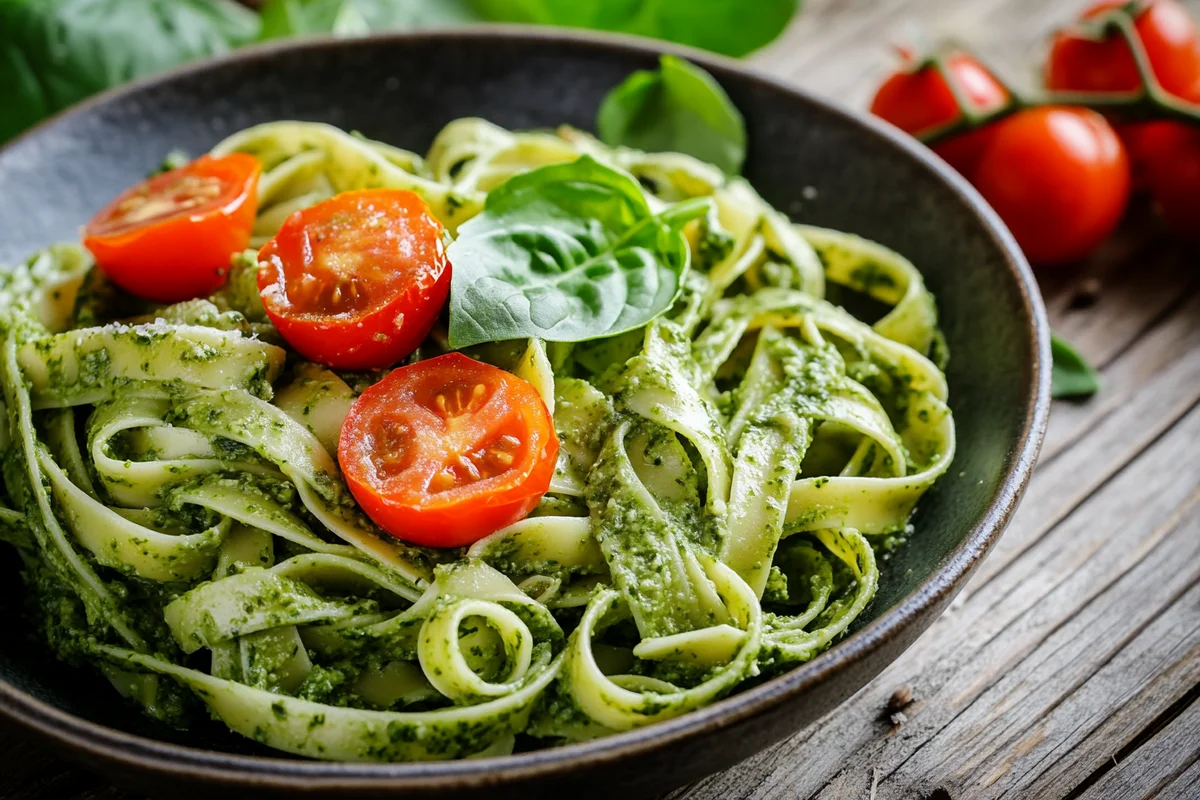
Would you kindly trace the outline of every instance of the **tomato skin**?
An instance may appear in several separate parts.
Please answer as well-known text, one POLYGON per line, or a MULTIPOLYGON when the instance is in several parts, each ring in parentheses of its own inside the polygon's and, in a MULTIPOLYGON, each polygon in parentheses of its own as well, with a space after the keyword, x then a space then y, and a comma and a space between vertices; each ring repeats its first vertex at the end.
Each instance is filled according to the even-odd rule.
POLYGON ((442 227, 419 196, 409 191, 380 189, 346 192, 290 215, 277 234, 259 252, 258 284, 265 311, 288 344, 309 359, 336 368, 357 370, 390 367, 417 348, 434 324, 448 296, 451 274, 442 237, 442 227), (311 275, 322 293, 321 284, 346 280, 371 300, 367 308, 341 308, 302 303, 296 293, 297 281, 311 275))
POLYGON ((1142 123, 1136 139, 1131 141, 1134 156, 1142 165, 1144 183, 1154 199, 1160 213, 1174 233, 1182 237, 1200 240, 1200 126, 1168 121, 1142 123))
MULTIPOLYGON (((933 66, 925 66, 915 71, 904 70, 894 73, 881 85, 871 104, 871 112, 914 136, 951 123, 959 118, 960 111, 951 90, 939 72, 933 66)), ((1008 91, 978 61, 966 54, 954 53, 945 62, 978 112, 988 112, 1004 107, 1011 100, 1008 91)), ((993 126, 987 126, 936 144, 932 149, 961 173, 967 174, 972 170, 993 136, 993 126)))
MULTIPOLYGON (((1056 90, 1105 92, 1136 91, 1141 85, 1134 58, 1126 41, 1116 31, 1100 42, 1079 37, 1069 30, 1057 32, 1052 44, 1046 72, 1046 87, 1056 90)), ((1135 19, 1135 29, 1145 48, 1154 76, 1167 92, 1183 98, 1200 91, 1200 32, 1185 8, 1175 0, 1152 0, 1135 19)), ((1125 4, 1125 0, 1104 0, 1090 7, 1082 17, 1088 19, 1125 4)))
MULTIPOLYGON (((1190 102, 1200 102, 1200 30, 1183 6, 1174 0, 1152 0, 1135 19, 1135 30, 1145 49, 1155 78, 1166 92, 1190 102)), ((1046 86, 1052 90, 1090 92, 1132 92, 1141 87, 1141 80, 1128 44, 1119 33, 1113 32, 1103 41, 1092 41, 1065 30, 1057 33, 1053 41, 1046 71, 1046 86)), ((1126 145, 1133 165, 1135 186, 1149 189, 1149 172, 1158 173, 1156 181, 1161 187, 1172 182, 1164 177, 1164 164, 1150 165, 1157 156, 1153 143, 1161 139, 1162 123, 1154 121, 1117 124, 1117 131, 1126 145)), ((1123 5, 1125 0, 1103 0, 1088 8, 1082 19, 1093 18, 1111 9, 1123 5)), ((1165 208, 1176 209, 1181 205, 1177 198, 1158 202, 1165 208)))
POLYGON ((385 532, 406 542, 435 547, 463 547, 527 516, 548 489, 555 468, 559 444, 550 413, 534 386, 511 374, 456 352, 394 370, 363 393, 353 404, 342 427, 337 456, 346 482, 359 505, 385 532), (507 437, 513 444, 498 452, 508 460, 500 462, 496 443, 507 437), (477 477, 461 476, 468 458, 477 477), (477 402, 472 390, 483 395, 477 402))
POLYGON ((1130 190, 1130 170, 1128 157, 1118 135, 1101 115, 1087 109, 1049 106, 1025 109, 997 123, 996 135, 971 177, 973 184, 1001 216, 1032 263, 1044 266, 1068 263, 1084 257, 1114 231, 1122 216, 1130 190))
POLYGON ((183 167, 153 177, 122 192, 90 221, 84 230, 84 244, 106 275, 126 292, 160 303, 171 303, 209 295, 226 282, 231 256, 247 248, 257 209, 257 184, 262 168, 257 159, 242 153, 216 158, 206 155, 183 167), (185 209, 164 198, 184 180, 206 181, 212 196, 185 209), (140 221, 129 221, 129 206, 147 201, 165 203, 166 213, 140 221))

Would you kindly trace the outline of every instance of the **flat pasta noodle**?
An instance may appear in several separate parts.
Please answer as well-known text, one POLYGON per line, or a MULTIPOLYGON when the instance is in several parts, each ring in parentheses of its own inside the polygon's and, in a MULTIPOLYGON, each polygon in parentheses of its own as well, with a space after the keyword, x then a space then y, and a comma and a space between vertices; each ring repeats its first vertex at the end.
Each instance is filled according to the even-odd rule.
MULTIPOLYGON (((0 427, 4 490, 0 505, 0 538, 20 550, 43 638, 65 660, 93 663, 122 695, 154 718, 180 728, 206 713, 266 746, 305 757, 352 761, 415 761, 500 755, 531 746, 589 739, 670 719, 818 655, 862 620, 886 564, 876 553, 919 535, 908 522, 918 501, 949 466, 956 446, 935 303, 912 262, 876 242, 790 221, 743 181, 686 155, 610 148, 577 129, 517 133, 472 117, 447 124, 423 156, 322 124, 281 121, 249 128, 218 144, 213 154, 249 153, 263 164, 252 244, 258 247, 293 213, 348 189, 395 188, 419 193, 450 234, 483 209, 488 193, 516 174, 585 157, 635 178, 653 214, 706 207, 681 228, 689 259, 671 308, 645 325, 612 337, 572 343, 526 339, 477 345, 466 352, 532 384, 552 416, 560 450, 549 489, 530 515, 461 549, 437 551, 408 545, 380 530, 355 504, 336 461, 343 422, 359 394, 381 375, 340 373, 292 354, 267 320, 258 296, 254 251, 235 256, 228 284, 213 296, 162 307, 134 303, 124 316, 120 296, 79 247, 55 244, 0 278, 0 382, 7 425, 0 427), (873 322, 862 321, 832 301, 863 294, 887 309, 873 322)), ((447 330, 437 326, 413 358, 426 359, 447 350, 447 330)))

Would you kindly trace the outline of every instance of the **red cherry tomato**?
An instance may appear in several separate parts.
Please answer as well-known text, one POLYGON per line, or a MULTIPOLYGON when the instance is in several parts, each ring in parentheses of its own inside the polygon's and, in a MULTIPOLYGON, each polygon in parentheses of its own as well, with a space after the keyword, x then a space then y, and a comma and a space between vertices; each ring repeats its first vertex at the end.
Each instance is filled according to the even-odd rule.
POLYGON ((1136 137, 1130 141, 1131 150, 1142 165, 1142 177, 1162 216, 1176 234, 1190 238, 1200 238, 1200 126, 1168 121, 1142 123, 1136 137))
MULTIPOLYGON (((919 135, 955 121, 960 117, 960 110, 949 87, 938 70, 931 66, 924 66, 916 70, 899 71, 888 78, 876 93, 871 105, 873 113, 911 134, 919 135)), ((986 112, 1002 108, 1010 101, 1009 93, 980 63, 968 55, 959 53, 949 56, 946 65, 978 112, 986 112)), ((992 137, 992 125, 934 145, 933 150, 964 175, 972 170, 992 137)))
POLYGON ((997 123, 994 137, 971 177, 972 182, 1004 220, 1031 262, 1044 266, 1076 261, 1091 251, 1115 229, 1126 205, 1130 187, 1130 169, 1125 149, 1111 126, 1101 115, 1086 109, 1050 106, 1026 109, 997 123))
MULTIPOLYGON (((1200 183, 1195 176, 1194 127, 1180 122, 1155 121, 1120 124, 1116 129, 1128 148, 1137 187, 1148 189, 1171 227, 1181 234, 1195 236, 1200 225, 1195 201, 1190 198, 1200 190, 1200 183)), ((1192 103, 1200 102, 1200 28, 1177 0, 1151 0, 1135 18, 1135 30, 1145 49, 1155 78, 1166 91, 1192 103)), ((1100 42, 1088 40, 1066 30, 1056 34, 1047 67, 1047 87, 1058 90, 1108 92, 1137 90, 1141 83, 1129 45, 1116 31, 1100 42)), ((1123 0, 1105 0, 1090 7, 1083 18, 1091 18, 1123 4, 1123 0)))
MULTIPOLYGON (((1141 85, 1134 58, 1126 41, 1115 30, 1103 41, 1091 41, 1068 29, 1059 32, 1054 39, 1047 67, 1046 81, 1048 88, 1059 90, 1112 92, 1137 90, 1141 85)), ((1174 0, 1151 0, 1135 18, 1135 28, 1147 53, 1153 73, 1165 90, 1182 98, 1200 91, 1200 31, 1184 7, 1174 0)), ((1126 4, 1128 0, 1104 0, 1090 7, 1083 15, 1083 19, 1094 18, 1109 10, 1126 4)))
POLYGON ((346 192, 290 215, 274 238, 259 251, 258 287, 267 314, 288 343, 306 358, 340 369, 370 369, 390 366, 411 353, 428 334, 447 298, 451 272, 443 242, 443 229, 418 194, 402 190, 379 189, 346 192))
POLYGON ((387 533, 411 543, 437 547, 465 546, 528 515, 547 490, 554 471, 559 446, 550 412, 533 386, 519 377, 456 352, 397 369, 366 391, 353 403, 341 430, 338 459, 352 494, 366 513, 387 533))
POLYGON ((247 248, 256 212, 256 190, 261 167, 257 159, 243 153, 217 158, 205 156, 181 168, 157 175, 124 191, 89 222, 84 231, 84 243, 106 275, 121 288, 137 296, 165 304, 208 295, 224 284, 232 255, 247 248))

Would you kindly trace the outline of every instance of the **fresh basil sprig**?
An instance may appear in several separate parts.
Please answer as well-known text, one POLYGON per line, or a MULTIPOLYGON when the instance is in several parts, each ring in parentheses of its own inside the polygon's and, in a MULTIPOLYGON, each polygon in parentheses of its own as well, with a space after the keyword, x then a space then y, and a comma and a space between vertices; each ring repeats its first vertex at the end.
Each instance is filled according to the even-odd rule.
POLYGON ((610 146, 625 146, 652 152, 681 152, 713 164, 732 175, 739 174, 746 155, 746 133, 743 117, 722 88, 710 74, 680 58, 664 54, 660 60, 660 69, 653 71, 636 71, 607 94, 599 110, 596 123, 600 139, 610 146))
POLYGON ((1052 398, 1085 398, 1094 394, 1100 389, 1100 378, 1098 373, 1075 348, 1057 334, 1052 333, 1051 338, 1052 360, 1052 398))
POLYGON ((707 198, 689 200, 653 214, 636 180, 585 155, 575 162, 547 166, 515 176, 488 194, 484 211, 460 227, 447 253, 452 266, 449 341, 454 349, 491 341, 533 337, 549 341, 573 342, 608 336, 643 326, 673 305, 691 256, 681 229, 688 221, 704 215, 712 202, 707 198))
POLYGON ((233 0, 0 0, 0 142, 47 116, 107 87, 196 59, 223 53, 258 37, 259 16, 233 0))

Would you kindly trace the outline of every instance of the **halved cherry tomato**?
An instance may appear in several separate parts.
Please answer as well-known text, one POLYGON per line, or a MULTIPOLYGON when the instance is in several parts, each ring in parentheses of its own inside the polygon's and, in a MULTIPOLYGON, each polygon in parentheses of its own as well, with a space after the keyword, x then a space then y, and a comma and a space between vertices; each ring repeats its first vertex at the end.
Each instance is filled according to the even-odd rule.
POLYGON ((1094 111, 1079 108, 1046 106, 1023 110, 997 123, 995 135, 970 179, 1006 223, 1031 262, 1043 266, 1079 260, 1110 235, 1119 222, 1128 199, 1131 173, 1125 149, 1109 123, 1094 111))
POLYGON ((514 375, 455 352, 395 370, 364 392, 353 404, 342 426, 338 453, 339 463, 352 493, 365 512, 387 533, 411 543, 439 547, 465 546, 528 515, 547 490, 554 471, 559 445, 550 413, 534 386, 514 375))
MULTIPOLYGON (((1055 35, 1047 67, 1046 82, 1049 88, 1057 90, 1113 92, 1137 90, 1141 84, 1134 59, 1127 42, 1115 31, 1103 41, 1095 41, 1082 37, 1068 28, 1055 35)), ((1200 89, 1200 31, 1184 7, 1174 0, 1149 0, 1135 18, 1135 29, 1146 51, 1154 75, 1166 91, 1184 98, 1200 89)), ((1089 8, 1083 15, 1084 19, 1094 18, 1107 11, 1128 4, 1128 0, 1102 0, 1089 8)))
POLYGON ((266 313, 289 344, 307 358, 340 369, 370 369, 390 366, 411 353, 428 334, 446 300, 452 270, 446 258, 442 227, 419 196, 406 190, 377 189, 346 192, 291 215, 259 254, 258 285, 266 313))
MULTIPOLYGON (((914 70, 902 70, 891 75, 878 90, 871 105, 871 112, 911 134, 918 135, 954 122, 960 117, 960 110, 950 89, 940 73, 931 65, 914 70)), ((967 54, 957 53, 948 57, 946 65, 978 112, 989 112, 1003 107, 1011 100, 1008 91, 976 60, 967 54)), ((932 149, 964 175, 971 172, 993 135, 992 125, 936 144, 932 149)))
POLYGON ((256 212, 256 192, 261 166, 257 159, 243 153, 216 158, 204 156, 181 168, 157 175, 124 191, 89 222, 84 231, 84 244, 106 274, 120 287, 137 296, 166 304, 210 294, 225 283, 232 255, 247 248, 256 212))

